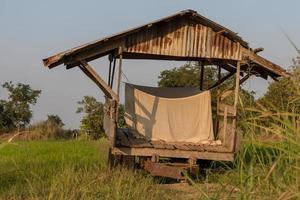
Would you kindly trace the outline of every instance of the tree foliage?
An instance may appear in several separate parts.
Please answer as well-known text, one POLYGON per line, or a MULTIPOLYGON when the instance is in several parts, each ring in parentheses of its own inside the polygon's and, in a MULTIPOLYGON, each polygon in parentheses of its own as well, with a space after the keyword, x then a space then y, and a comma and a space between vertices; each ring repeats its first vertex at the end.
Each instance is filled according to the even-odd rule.
POLYGON ((46 120, 38 122, 30 126, 30 133, 27 137, 27 139, 34 140, 39 140, 58 139, 70 139, 76 137, 77 133, 77 131, 76 130, 64 129, 64 124, 60 117, 57 115, 50 114, 52 115, 48 115, 46 120))
POLYGON ((31 106, 36 104, 39 96, 41 92, 40 90, 35 90, 30 87, 30 85, 20 83, 14 84, 11 82, 6 82, 1 86, 8 91, 8 100, 0 100, 0 127, 1 131, 8 131, 13 129, 17 127, 24 127, 29 124, 32 117, 32 113, 31 106))
MULTIPOLYGON (((165 70, 160 73, 159 77, 158 86, 163 87, 199 87, 200 85, 200 67, 195 63, 186 63, 186 64, 180 67, 176 67, 170 70, 165 70)), ((206 67, 205 70, 204 76, 204 80, 206 80, 204 83, 204 88, 207 88, 213 84, 217 79, 218 74, 216 69, 212 67, 206 67)))
MULTIPOLYGON (((94 97, 90 96, 84 96, 83 100, 78 102, 79 106, 77 110, 77 113, 82 113, 84 114, 82 119, 81 122, 80 128, 82 132, 86 133, 87 135, 93 139, 97 139, 101 137, 105 136, 104 131, 103 123, 104 113, 104 104, 100 102, 97 101, 94 97)), ((125 123, 124 114, 125 110, 123 105, 119 105, 118 126, 121 127, 126 127, 125 123)))
POLYGON ((83 100, 82 100, 78 102, 79 106, 76 112, 79 113, 84 113, 84 115, 81 121, 80 129, 92 138, 95 139, 102 137, 104 132, 103 123, 104 106, 103 103, 97 101, 94 97, 90 96, 84 96, 83 100))
POLYGON ((58 115, 56 115, 50 114, 52 115, 47 115, 47 119, 46 122, 50 124, 52 124, 58 127, 61 127, 61 129, 64 125, 63 121, 61 119, 58 115))
POLYGON ((257 101, 265 107, 269 107, 281 112, 287 112, 300 113, 300 99, 298 98, 300 93, 300 59, 298 59, 294 61, 290 71, 291 75, 290 77, 284 77, 279 80, 280 81, 275 81, 270 84, 265 95, 257 101))
MULTIPOLYGON (((158 85, 161 87, 200 87, 200 67, 195 63, 187 63, 180 67, 176 67, 170 70, 165 70, 160 73, 159 78, 158 85)), ((212 66, 206 66, 204 71, 204 75, 203 90, 207 89, 218 81, 218 71, 216 67, 212 66)), ((253 105, 254 99, 254 92, 250 92, 246 90, 242 89, 240 95, 242 100, 245 105, 253 105)), ((222 84, 218 89, 222 90, 228 89, 235 85, 234 84, 234 79, 235 78, 231 77, 222 84)), ((212 92, 212 97, 215 98, 217 94, 217 90, 213 89, 212 92)), ((227 75, 222 71, 221 77, 227 75)))

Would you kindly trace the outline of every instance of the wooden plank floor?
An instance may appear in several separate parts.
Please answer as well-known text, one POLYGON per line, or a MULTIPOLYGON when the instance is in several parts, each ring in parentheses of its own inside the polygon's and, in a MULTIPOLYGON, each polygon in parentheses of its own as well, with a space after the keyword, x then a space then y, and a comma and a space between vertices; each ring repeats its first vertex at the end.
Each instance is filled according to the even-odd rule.
POLYGON ((231 152, 229 149, 221 145, 200 144, 192 143, 171 143, 163 141, 152 141, 141 135, 130 131, 127 129, 118 129, 116 136, 116 146, 119 147, 140 148, 150 148, 161 149, 176 150, 176 149, 180 150, 197 151, 218 152, 231 152))

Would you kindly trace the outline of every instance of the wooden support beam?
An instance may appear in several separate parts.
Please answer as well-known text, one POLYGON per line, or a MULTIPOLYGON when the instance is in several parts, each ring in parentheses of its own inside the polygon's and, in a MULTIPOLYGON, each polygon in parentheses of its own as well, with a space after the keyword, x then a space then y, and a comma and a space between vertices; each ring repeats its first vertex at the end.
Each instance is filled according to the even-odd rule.
POLYGON ((234 159, 234 153, 208 152, 210 151, 192 151, 188 150, 168 149, 143 148, 137 148, 131 147, 133 148, 123 147, 116 147, 112 149, 112 153, 114 154, 118 154, 136 156, 148 156, 150 157, 155 154, 161 157, 180 158, 188 158, 192 157, 196 159, 210 160, 229 161, 233 161, 234 159))
POLYGON ((105 82, 96 72, 86 61, 82 60, 79 61, 80 65, 80 69, 92 80, 96 83, 99 88, 103 91, 106 96, 112 99, 117 100, 118 100, 118 96, 116 94, 105 82))
POLYGON ((110 87, 113 88, 114 77, 116 65, 116 58, 114 58, 113 62, 113 66, 111 78, 110 87))
POLYGON ((111 73, 112 67, 113 57, 111 53, 109 56, 109 70, 108 81, 108 85, 111 86, 110 84, 111 82, 111 73))
MULTIPOLYGON (((119 106, 120 93, 121 78, 122 70, 122 47, 119 47, 118 52, 119 58, 119 62, 118 77, 117 93, 118 100, 118 104, 119 106)), ((118 119, 119 111, 119 107, 118 105, 116 108, 116 121, 118 124, 119 117, 118 119)))
POLYGON ((239 85, 241 85, 247 80, 251 77, 251 73, 249 73, 241 79, 239 83, 239 85))
POLYGON ((226 76, 223 77, 213 85, 208 89, 212 89, 221 84, 236 73, 232 72, 229 72, 226 76))
POLYGON ((289 73, 284 70, 279 66, 262 57, 258 55, 254 52, 250 50, 246 49, 248 50, 244 50, 243 54, 244 60, 250 60, 250 61, 255 63, 263 67, 264 69, 269 71, 271 75, 272 74, 275 74, 276 76, 289 77, 290 75, 289 73))

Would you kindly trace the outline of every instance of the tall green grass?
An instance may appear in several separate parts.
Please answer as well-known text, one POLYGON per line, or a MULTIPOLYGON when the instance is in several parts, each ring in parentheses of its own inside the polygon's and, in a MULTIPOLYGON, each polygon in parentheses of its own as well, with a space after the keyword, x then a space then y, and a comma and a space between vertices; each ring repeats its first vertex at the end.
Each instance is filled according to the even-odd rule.
MULTIPOLYGON (((246 108, 242 107, 242 115, 245 116, 243 112, 247 112, 247 117, 242 118, 241 121, 244 133, 238 130, 243 136, 243 146, 239 152, 233 164, 214 162, 211 169, 207 170, 207 175, 204 183, 208 184, 215 184, 214 190, 207 187, 200 187, 195 181, 190 180, 200 193, 204 193, 205 199, 300 199, 300 114, 277 109, 276 105, 268 105, 268 107, 257 104, 251 108, 246 108), (215 165, 220 168, 214 169, 215 165)), ((295 95, 289 103, 292 105, 295 101, 300 99, 300 91, 299 87, 294 90, 295 95)))
MULTIPOLYGON (((79 140, 59 141, 20 141, 13 143, 0 143, 0 199, 283 199, 300 199, 300 114, 277 109, 275 105, 263 106, 258 104, 249 109, 242 106, 241 112, 242 117, 240 122, 243 128, 239 133, 244 135, 243 145, 236 158, 234 163, 213 162, 211 168, 206 170, 206 176, 196 179, 187 178, 197 192, 191 195, 187 192, 175 191, 160 187, 157 180, 143 172, 126 170, 120 168, 109 172, 107 165, 108 144, 106 140, 92 141, 79 140)), ((300 88, 295 86, 295 97, 288 103, 292 105, 300 96, 300 88)))
POLYGON ((0 150, 0 199, 51 199, 55 200, 60 199, 182 199, 179 194, 161 188, 156 183, 155 179, 145 174, 124 169, 116 169, 110 172, 107 168, 108 143, 106 140, 94 141, 22 141, 7 145, 0 150))

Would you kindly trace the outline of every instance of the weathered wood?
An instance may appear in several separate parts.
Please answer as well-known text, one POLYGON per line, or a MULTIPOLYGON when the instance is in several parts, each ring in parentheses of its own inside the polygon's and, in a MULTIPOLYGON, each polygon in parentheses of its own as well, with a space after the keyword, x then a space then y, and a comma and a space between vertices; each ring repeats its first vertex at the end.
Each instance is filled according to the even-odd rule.
POLYGON ((190 148, 185 144, 177 143, 179 144, 174 144, 174 146, 176 149, 185 150, 190 150, 190 148))
POLYGON ((155 154, 151 156, 151 162, 156 163, 158 163, 160 158, 159 157, 159 156, 155 154))
POLYGON ((239 85, 241 85, 247 80, 251 77, 251 73, 247 73, 249 74, 245 74, 247 75, 245 76, 240 80, 239 85))
POLYGON ((233 72, 229 72, 229 73, 216 82, 216 83, 209 88, 209 90, 214 88, 220 85, 224 82, 229 78, 233 76, 235 73, 233 72))
POLYGON ((162 142, 158 141, 151 141, 151 145, 152 144, 154 148, 159 149, 166 149, 166 147, 162 142))
POLYGON ((111 81, 111 77, 112 67, 113 57, 111 53, 109 56, 109 68, 108 81, 108 85, 111 86, 111 83, 110 85, 111 81))
POLYGON ((237 108, 239 95, 240 83, 240 62, 237 62, 237 68, 235 81, 235 85, 234 100, 234 105, 235 113, 237 108))
POLYGON ((115 71, 116 65, 116 58, 114 58, 113 62, 113 66, 111 78, 110 87, 113 88, 114 78, 115 71))
POLYGON ((229 90, 225 91, 225 92, 221 94, 220 99, 220 101, 222 101, 233 93, 233 90, 229 90))
POLYGON ((250 60, 250 61, 255 63, 261 66, 262 66, 270 72, 281 76, 284 77, 288 77, 290 74, 284 70, 279 66, 262 57, 258 55, 254 52, 248 49, 244 49, 243 52, 243 60, 250 60))
MULTIPOLYGON (((239 96, 240 82, 240 63, 238 60, 237 64, 237 68, 235 84, 234 102, 235 116, 237 115, 237 108, 239 96)), ((233 134, 234 134, 233 139, 232 152, 235 152, 236 143, 237 139, 236 127, 237 125, 237 118, 234 118, 232 122, 233 134)))
POLYGON ((123 129, 119 130, 118 128, 116 139, 117 137, 117 142, 116 146, 119 147, 123 147, 144 148, 166 149, 172 150, 175 149, 190 151, 201 151, 222 152, 230 152, 232 151, 227 148, 223 147, 222 145, 210 144, 211 143, 203 144, 190 143, 182 142, 173 142, 155 141, 151 141, 141 135, 139 135, 139 137, 134 136, 130 131, 123 129))
POLYGON ((224 138, 223 139, 223 143, 226 144, 227 140, 226 141, 227 129, 227 107, 225 107, 224 111, 223 126, 223 134, 224 138))
POLYGON ((112 147, 116 145, 116 138, 115 140, 117 128, 116 121, 116 115, 115 110, 116 104, 116 100, 111 100, 113 99, 106 98, 106 101, 104 107, 104 113, 103 124, 105 133, 107 136, 109 140, 112 147))
POLYGON ((119 47, 118 56, 119 54, 119 65, 118 74, 118 78, 117 93, 118 98, 119 100, 120 90, 121 79, 122 71, 122 47, 119 47))
POLYGON ((117 40, 112 43, 106 42, 107 41, 98 42, 97 44, 93 45, 89 48, 86 50, 76 54, 71 58, 66 58, 65 62, 64 63, 68 68, 69 69, 74 67, 78 65, 79 64, 78 60, 83 60, 90 61, 94 60, 111 53, 115 51, 119 46, 123 46, 125 45, 123 40, 117 40), (101 46, 101 48, 98 47, 101 46))
POLYGON ((164 144, 165 149, 171 149, 169 150, 176 149, 174 145, 174 144, 162 141, 163 146, 164 144))
POLYGON ((80 60, 80 69, 90 78, 94 81, 97 85, 104 93, 107 97, 114 99, 118 99, 118 96, 116 94, 105 82, 96 72, 86 61, 82 60, 80 60))
POLYGON ((115 146, 115 138, 116 124, 113 119, 111 119, 108 115, 104 114, 104 116, 103 123, 105 132, 110 142, 111 146, 115 146))
POLYGON ((221 103, 219 103, 219 108, 218 106, 219 113, 218 113, 220 116, 221 112, 224 112, 224 114, 226 110, 227 114, 225 115, 230 115, 235 116, 236 112, 236 109, 232 106, 221 103))
POLYGON ((113 148, 113 153, 118 154, 128 155, 141 156, 148 156, 150 157, 155 154, 160 156, 160 157, 181 158, 188 158, 192 157, 198 159, 210 160, 229 161, 233 161, 234 159, 234 154, 232 153, 225 153, 215 152, 203 151, 205 152, 193 151, 179 150, 177 149, 173 150, 165 149, 145 148, 128 148, 117 147, 113 148))

